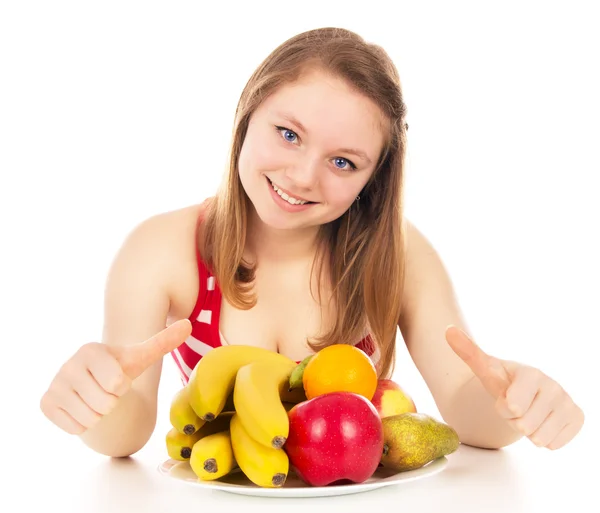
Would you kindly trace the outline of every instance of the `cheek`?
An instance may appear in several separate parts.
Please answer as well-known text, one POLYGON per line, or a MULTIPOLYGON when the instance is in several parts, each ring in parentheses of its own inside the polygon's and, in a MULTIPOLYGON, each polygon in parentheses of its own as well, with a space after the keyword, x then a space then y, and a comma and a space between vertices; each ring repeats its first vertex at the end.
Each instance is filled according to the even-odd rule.
POLYGON ((273 144, 269 140, 269 134, 261 133, 257 133, 253 131, 249 131, 241 150, 239 161, 239 172, 242 177, 267 172, 284 168, 286 164, 286 153, 280 148, 273 144))
POLYGON ((333 173, 329 173, 322 181, 322 189, 329 205, 342 213, 350 207, 360 193, 364 185, 363 180, 352 179, 352 177, 340 177, 333 173))

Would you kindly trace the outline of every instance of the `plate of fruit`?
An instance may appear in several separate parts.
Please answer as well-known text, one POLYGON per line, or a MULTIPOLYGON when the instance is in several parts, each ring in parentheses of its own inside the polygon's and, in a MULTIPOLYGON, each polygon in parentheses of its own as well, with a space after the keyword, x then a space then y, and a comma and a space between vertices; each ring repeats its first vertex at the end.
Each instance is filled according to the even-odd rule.
POLYGON ((197 487, 247 495, 285 497, 302 497, 352 494, 432 476, 446 468, 448 458, 459 446, 458 434, 451 426, 426 413, 418 412, 413 399, 399 384, 389 379, 378 379, 374 365, 364 351, 350 345, 338 344, 326 348, 298 363, 278 353, 251 346, 220 346, 207 353, 194 368, 187 384, 174 395, 170 408, 171 427, 165 437, 167 457, 157 468, 162 475, 197 487))

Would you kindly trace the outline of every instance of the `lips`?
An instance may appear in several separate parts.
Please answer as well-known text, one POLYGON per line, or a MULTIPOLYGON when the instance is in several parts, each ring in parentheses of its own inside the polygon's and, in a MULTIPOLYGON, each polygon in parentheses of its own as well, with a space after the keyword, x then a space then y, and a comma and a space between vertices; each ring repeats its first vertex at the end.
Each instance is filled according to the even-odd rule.
MULTIPOLYGON (((309 204, 313 204, 317 202, 308 200, 307 198, 304 198, 289 191, 281 187, 277 184, 275 184, 279 190, 280 189, 283 193, 285 193, 289 196, 298 200, 305 201, 309 204)), ((267 177, 266 177, 270 184, 273 185, 273 182, 267 177)))

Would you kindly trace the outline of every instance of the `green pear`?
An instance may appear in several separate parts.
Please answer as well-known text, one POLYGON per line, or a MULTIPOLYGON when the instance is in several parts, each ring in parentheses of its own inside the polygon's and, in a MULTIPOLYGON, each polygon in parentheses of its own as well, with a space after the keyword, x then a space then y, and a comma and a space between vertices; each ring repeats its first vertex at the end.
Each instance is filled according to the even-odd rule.
POLYGON ((384 467, 397 471, 405 471, 419 468, 434 460, 452 453, 457 450, 460 442, 457 432, 449 425, 423 413, 407 412, 383 418, 382 422, 384 435, 384 442, 381 463, 384 467))
POLYGON ((293 370, 290 376, 289 383, 289 391, 303 387, 303 377, 304 371, 309 361, 314 357, 314 353, 304 358, 293 370))

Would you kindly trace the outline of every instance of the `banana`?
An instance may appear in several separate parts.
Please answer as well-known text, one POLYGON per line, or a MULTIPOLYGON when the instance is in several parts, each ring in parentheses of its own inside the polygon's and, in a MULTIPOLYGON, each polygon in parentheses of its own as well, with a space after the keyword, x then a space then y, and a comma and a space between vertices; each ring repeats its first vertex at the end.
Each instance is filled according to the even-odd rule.
POLYGON ((189 435, 180 433, 177 429, 173 427, 168 432, 166 436, 166 443, 168 455, 175 460, 184 461, 189 460, 193 446, 200 438, 199 431, 189 435))
POLYGON ((234 457, 239 467, 249 480, 258 486, 268 488, 275 488, 282 487, 286 481, 289 470, 289 459, 285 450, 268 447, 258 442, 247 433, 240 421, 238 414, 234 413, 231 419, 230 426, 231 441, 234 457))
POLYGON ((216 480, 232 471, 236 466, 236 462, 233 453, 231 442, 230 432, 228 430, 219 432, 203 437, 194 444, 191 452, 190 465, 193 471, 199 479, 205 481, 216 480))
POLYGON ((222 412, 226 401, 233 389, 237 372, 240 367, 254 361, 268 361, 273 363, 294 362, 285 356, 270 350, 254 346, 240 345, 228 345, 217 347, 208 351, 193 369, 188 384, 190 405, 200 419, 210 422, 222 412))
POLYGON ((256 361, 238 368, 233 395, 235 411, 246 432, 258 442, 268 447, 281 450, 289 433, 289 421, 287 411, 282 403, 281 396, 282 392, 288 388, 290 375, 296 365, 294 361, 277 363, 266 361, 256 361))
POLYGON ((205 423, 202 427, 192 434, 184 434, 180 432, 174 427, 169 430, 166 436, 166 443, 168 455, 172 458, 181 461, 185 461, 189 460, 191 455, 194 444, 202 438, 218 432, 228 430, 231 418, 233 414, 232 412, 224 412, 216 418, 213 422, 205 423))
POLYGON ((205 422, 196 415, 189 403, 189 387, 186 385, 175 394, 171 402, 170 409, 170 419, 171 425, 183 434, 190 435, 194 433, 203 426, 205 422))

